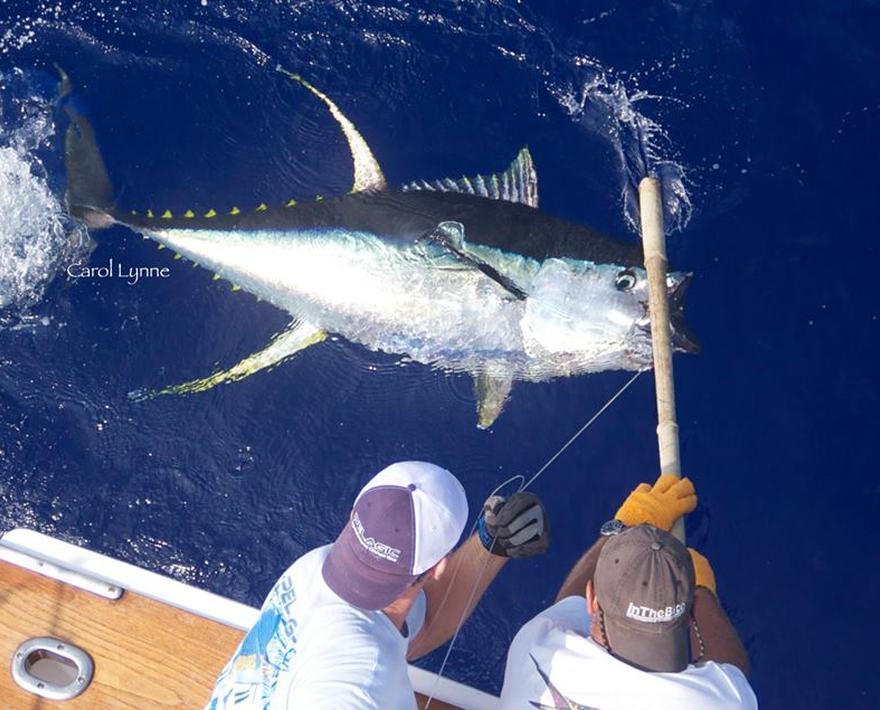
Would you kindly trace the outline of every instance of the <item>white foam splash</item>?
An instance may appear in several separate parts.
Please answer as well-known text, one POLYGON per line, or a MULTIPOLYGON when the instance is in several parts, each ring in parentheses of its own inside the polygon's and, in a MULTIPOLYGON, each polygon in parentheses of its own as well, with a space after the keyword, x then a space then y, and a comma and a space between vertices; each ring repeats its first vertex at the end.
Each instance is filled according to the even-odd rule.
POLYGON ((91 243, 85 228, 68 217, 61 201, 48 186, 46 171, 39 155, 55 132, 50 102, 30 94, 21 95, 25 82, 21 71, 12 76, 0 76, 0 91, 4 93, 0 111, 0 243, 0 308, 21 311, 39 302, 52 278, 68 264, 88 251, 91 243))
POLYGON ((672 144, 666 131, 660 123, 640 112, 636 105, 641 101, 663 99, 639 89, 629 89, 624 82, 594 60, 582 59, 577 64, 585 68, 590 76, 578 87, 571 83, 563 85, 551 84, 547 87, 573 119, 592 132, 599 134, 608 140, 619 158, 622 178, 622 198, 624 215, 631 229, 639 232, 638 182, 649 175, 659 178, 663 188, 665 227, 667 232, 683 230, 691 217, 692 205, 687 186, 687 179, 685 167, 674 159, 672 144))

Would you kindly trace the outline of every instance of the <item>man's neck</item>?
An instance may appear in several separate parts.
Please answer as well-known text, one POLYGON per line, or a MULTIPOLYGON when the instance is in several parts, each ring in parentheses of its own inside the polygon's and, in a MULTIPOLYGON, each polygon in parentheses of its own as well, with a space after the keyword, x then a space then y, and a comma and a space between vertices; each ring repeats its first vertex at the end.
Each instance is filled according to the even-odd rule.
POLYGON ((607 652, 607 647, 603 636, 600 630, 598 623, 593 622, 591 625, 590 635, 593 640, 597 644, 604 650, 607 652))
POLYGON ((415 597, 407 597, 399 598, 383 609, 381 611, 388 617, 398 630, 402 632, 408 615, 414 602, 415 597))

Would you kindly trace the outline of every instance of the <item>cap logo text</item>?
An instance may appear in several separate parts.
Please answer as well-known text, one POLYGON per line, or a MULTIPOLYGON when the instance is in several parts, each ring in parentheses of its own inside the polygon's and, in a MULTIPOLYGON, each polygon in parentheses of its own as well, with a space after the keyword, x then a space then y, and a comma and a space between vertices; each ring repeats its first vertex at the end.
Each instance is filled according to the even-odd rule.
POLYGON ((683 602, 674 605, 659 609, 655 609, 650 607, 637 605, 630 602, 625 613, 627 617, 641 622, 654 623, 661 623, 673 621, 678 618, 685 612, 687 605, 683 602))
POLYGON ((392 547, 384 543, 378 542, 372 537, 367 536, 363 525, 356 511, 352 518, 351 524, 355 534, 359 542, 372 553, 381 558, 396 563, 400 555, 400 550, 392 547))

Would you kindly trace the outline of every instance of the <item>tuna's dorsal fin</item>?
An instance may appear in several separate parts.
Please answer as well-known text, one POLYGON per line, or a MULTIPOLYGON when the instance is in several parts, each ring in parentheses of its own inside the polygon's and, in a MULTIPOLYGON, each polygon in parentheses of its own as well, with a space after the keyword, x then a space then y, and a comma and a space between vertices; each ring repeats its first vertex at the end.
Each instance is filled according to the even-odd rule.
POLYGON ((524 147, 504 172, 485 176, 479 175, 472 178, 462 177, 456 180, 448 178, 430 181, 420 180, 403 185, 403 191, 428 191, 455 192, 473 194, 488 198, 524 204, 534 208, 538 208, 538 188, 536 171, 528 147, 524 147))
POLYGON ((475 374, 474 385, 474 392, 477 403, 478 427, 482 429, 487 429, 496 421, 509 397, 512 385, 512 378, 508 376, 501 376, 485 373, 475 374))
POLYGON ((241 380, 259 371, 280 363, 293 355, 326 338, 326 333, 320 328, 304 321, 293 321, 288 328, 275 336, 266 348, 247 357, 232 367, 203 378, 164 388, 158 391, 136 391, 129 394, 132 399, 139 401, 166 394, 189 394, 207 391, 217 385, 241 380))
POLYGON ((300 84, 326 105, 333 117, 339 125, 348 143, 354 165, 354 181, 351 192, 372 191, 381 191, 387 189, 387 183, 379 165, 367 143, 353 124, 330 98, 302 77, 283 68, 279 65, 276 69, 300 84))
POLYGON ((447 221, 439 224, 421 239, 441 248, 458 262, 467 266, 478 270, 520 301, 524 300, 528 294, 524 291, 510 278, 500 272, 494 267, 483 259, 468 251, 464 239, 464 226, 459 222, 447 221))

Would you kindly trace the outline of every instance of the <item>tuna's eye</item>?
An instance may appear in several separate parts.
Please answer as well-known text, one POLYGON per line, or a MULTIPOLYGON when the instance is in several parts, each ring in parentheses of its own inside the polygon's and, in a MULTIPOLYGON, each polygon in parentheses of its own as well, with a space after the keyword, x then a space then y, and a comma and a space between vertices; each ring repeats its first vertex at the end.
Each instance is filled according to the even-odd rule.
POLYGON ((615 283, 616 288, 620 291, 630 291, 635 285, 637 280, 635 274, 630 270, 621 271, 616 278, 615 283))

